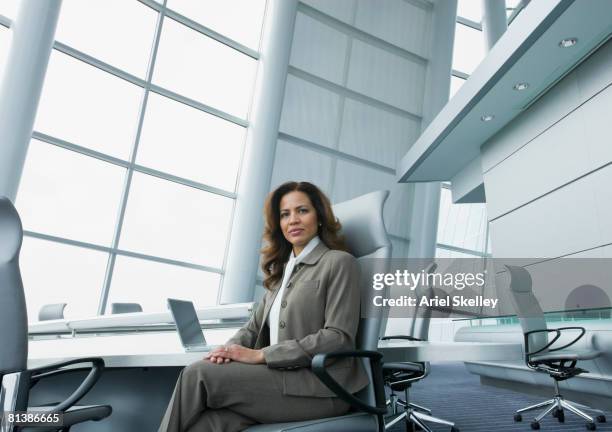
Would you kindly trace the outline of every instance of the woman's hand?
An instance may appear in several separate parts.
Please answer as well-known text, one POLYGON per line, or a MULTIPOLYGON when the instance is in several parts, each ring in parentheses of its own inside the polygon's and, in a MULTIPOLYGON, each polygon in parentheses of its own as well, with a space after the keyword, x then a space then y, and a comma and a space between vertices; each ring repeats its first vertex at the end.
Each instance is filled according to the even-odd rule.
POLYGON ((262 364, 266 362, 263 353, 264 351, 251 349, 235 344, 226 346, 219 347, 211 351, 207 357, 210 361, 218 364, 227 363, 230 361, 235 361, 250 364, 262 364))
POLYGON ((227 363, 231 361, 231 360, 232 359, 228 358, 221 357, 221 353, 225 352, 227 350, 227 346, 221 346, 215 348, 208 353, 204 358, 204 360, 208 360, 212 362, 213 363, 221 364, 222 363, 227 363))

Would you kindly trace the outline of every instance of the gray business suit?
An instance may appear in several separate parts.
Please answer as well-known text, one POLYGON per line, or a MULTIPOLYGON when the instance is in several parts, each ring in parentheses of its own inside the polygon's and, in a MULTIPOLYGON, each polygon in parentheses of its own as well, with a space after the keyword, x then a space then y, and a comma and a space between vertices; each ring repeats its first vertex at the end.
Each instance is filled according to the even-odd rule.
MULTIPOLYGON (((185 368, 179 378, 167 411, 159 431, 238 431, 256 423, 305 420, 314 418, 340 415, 348 411, 348 405, 332 396, 332 392, 318 380, 308 368, 312 357, 318 353, 354 349, 359 317, 360 293, 358 264, 349 253, 329 249, 321 242, 313 250, 294 270, 281 300, 278 344, 269 346, 269 329, 266 321, 274 299, 280 287, 280 282, 271 290, 267 290, 262 301, 246 326, 240 329, 228 342, 263 351, 266 365, 251 365, 235 362, 219 365, 204 361, 197 362, 185 368)), ((330 366, 331 373, 338 382, 353 393, 364 387, 368 381, 360 363, 353 359, 342 359, 330 366)))

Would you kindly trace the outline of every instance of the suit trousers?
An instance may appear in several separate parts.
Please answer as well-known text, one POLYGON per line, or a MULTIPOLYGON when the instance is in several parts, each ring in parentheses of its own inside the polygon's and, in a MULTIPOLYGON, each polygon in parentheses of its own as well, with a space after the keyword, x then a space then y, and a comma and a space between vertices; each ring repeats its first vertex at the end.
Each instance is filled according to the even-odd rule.
POLYGON ((258 423, 270 423, 308 420, 343 415, 348 411, 349 405, 338 398, 322 397, 304 397, 283 395, 283 374, 292 372, 268 368, 265 364, 253 365, 236 362, 217 364, 204 360, 188 365, 180 374, 168 407, 158 432, 236 432, 258 423))

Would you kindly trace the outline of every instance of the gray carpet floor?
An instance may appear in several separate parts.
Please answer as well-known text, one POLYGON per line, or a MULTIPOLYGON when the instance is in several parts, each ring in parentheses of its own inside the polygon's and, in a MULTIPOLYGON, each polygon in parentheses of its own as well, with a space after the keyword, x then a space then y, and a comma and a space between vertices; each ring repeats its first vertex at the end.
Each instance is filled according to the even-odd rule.
MULTIPOLYGON (((454 422, 461 432, 490 432, 494 431, 511 432, 531 432, 530 423, 536 411, 524 415, 522 423, 514 423, 513 418, 515 410, 544 401, 544 398, 489 386, 480 385, 479 377, 468 372, 462 363, 441 363, 432 365, 431 373, 427 378, 414 384, 411 391, 411 401, 432 410, 432 415, 454 422)), ((585 421, 572 414, 566 413, 565 423, 561 424, 550 415, 541 421, 541 431, 578 432, 586 431, 585 421)), ((612 412, 606 412, 608 423, 597 423, 597 431, 612 431, 612 412)), ((389 430, 393 432, 405 432, 405 426, 401 422, 389 430)), ((435 432, 449 431, 450 428, 442 426, 431 426, 435 432)))

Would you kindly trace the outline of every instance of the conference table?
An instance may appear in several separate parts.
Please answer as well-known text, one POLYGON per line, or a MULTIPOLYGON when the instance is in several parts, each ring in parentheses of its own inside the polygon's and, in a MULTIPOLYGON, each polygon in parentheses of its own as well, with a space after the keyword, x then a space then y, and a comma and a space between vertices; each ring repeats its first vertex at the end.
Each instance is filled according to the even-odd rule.
MULTIPOLYGON (((84 357, 103 357, 107 368, 151 367, 184 366, 203 358, 204 352, 185 352, 175 331, 171 331, 119 334, 104 333, 93 335, 64 336, 30 340, 29 345, 28 368, 37 367, 55 362, 84 357)), ((378 349, 384 356, 384 361, 392 362, 409 361, 480 361, 513 360, 522 358, 522 345, 514 343, 453 342, 417 342, 401 340, 379 341, 378 349)), ((235 333, 235 327, 221 329, 204 329, 205 337, 210 345, 221 345, 235 333)))

